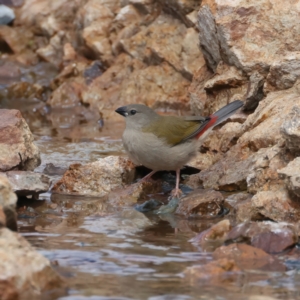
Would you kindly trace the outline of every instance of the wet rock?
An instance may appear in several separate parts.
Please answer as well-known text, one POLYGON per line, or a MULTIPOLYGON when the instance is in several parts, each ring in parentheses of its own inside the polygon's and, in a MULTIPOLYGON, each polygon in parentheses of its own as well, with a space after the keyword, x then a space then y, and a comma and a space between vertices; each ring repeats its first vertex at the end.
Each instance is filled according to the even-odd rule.
POLYGON ((176 211, 176 214, 182 215, 186 217, 212 218, 222 214, 223 210, 222 206, 224 199, 221 193, 211 190, 195 190, 187 196, 180 199, 179 205, 176 211))
POLYGON ((6 177, 5 177, 0 174, 0 228, 4 226, 5 228, 5 226, 12 230, 17 230, 17 221, 15 209, 16 207, 17 197, 12 188, 9 182, 6 177))
POLYGON ((280 129, 283 136, 285 140, 286 146, 292 153, 299 154, 300 152, 300 109, 298 106, 294 106, 291 110, 291 111, 287 116, 280 129))
POLYGON ((59 288, 63 286, 63 279, 51 269, 50 261, 42 256, 42 255, 33 249, 30 245, 23 237, 16 233, 14 233, 5 228, 0 228, 0 251, 1 261, 0 266, 1 280, 7 283, 1 288, 0 295, 4 295, 7 293, 12 294, 16 296, 14 299, 25 298, 33 298, 41 295, 45 291, 55 288, 59 288))
POLYGON ((38 149, 33 142, 33 137, 31 132, 27 124, 18 110, 12 110, 0 109, 0 149, 1 147, 0 156, 0 171, 6 171, 14 169, 25 170, 32 170, 37 167, 40 163, 40 154, 38 149))
POLYGON ((292 161, 285 167, 281 169, 278 170, 278 172, 282 178, 284 178, 287 188, 293 195, 296 201, 296 199, 300 199, 300 171, 299 173, 300 167, 300 158, 298 157, 292 161))
POLYGON ((178 206, 180 199, 177 197, 170 197, 169 201, 166 205, 162 205, 160 208, 155 211, 155 213, 161 216, 162 215, 166 215, 173 214, 176 210, 178 206))
POLYGON ((298 242, 298 238, 297 231, 294 225, 283 222, 278 223, 267 221, 261 222, 248 222, 240 224, 233 228, 228 234, 226 238, 227 241, 231 241, 238 242, 242 241, 250 242, 253 247, 259 248, 263 250, 268 253, 278 253, 283 251, 293 246, 298 242))
POLYGON ((127 187, 122 187, 110 192, 108 196, 108 202, 113 205, 122 207, 122 206, 135 204, 139 201, 143 200, 147 194, 153 193, 157 192, 161 190, 162 183, 163 182, 155 180, 157 181, 150 180, 152 181, 140 181, 136 183, 128 185, 127 187))
POLYGON ((158 208, 162 203, 154 199, 150 199, 142 204, 136 205, 135 208, 138 211, 144 213, 152 211, 158 208))
POLYGON ((260 269, 272 264, 275 260, 273 257, 261 249, 250 246, 251 245, 233 243, 227 246, 222 246, 217 249, 213 252, 213 257, 216 259, 225 259, 233 260, 239 268, 244 269, 260 269))
POLYGON ((13 10, 5 5, 0 4, 0 25, 6 25, 10 23, 15 19, 15 15, 13 10))
POLYGON ((216 249, 217 247, 221 246, 226 239, 227 235, 230 231, 232 227, 231 228, 230 220, 226 219, 215 224, 211 227, 203 232, 202 232, 190 240, 193 244, 194 243, 200 244, 201 248, 206 251, 212 251, 216 249))
POLYGON ((26 196, 31 195, 33 199, 38 199, 38 195, 48 191, 50 187, 50 178, 47 176, 40 173, 29 172, 23 171, 9 171, 3 174, 5 174, 12 186, 12 188, 17 195, 22 196, 26 196))
POLYGON ((199 281, 208 281, 212 284, 220 283, 224 280, 224 276, 226 276, 226 282, 231 281, 235 281, 237 276, 233 276, 235 272, 240 272, 240 268, 237 265, 234 260, 225 258, 214 261, 210 262, 205 265, 203 265, 188 267, 183 273, 184 277, 191 285, 195 285, 199 283, 199 281))
POLYGON ((135 167, 132 162, 125 158, 116 156, 110 156, 85 165, 77 164, 71 165, 69 169, 59 181, 53 186, 52 191, 56 193, 83 195, 87 195, 100 197, 106 195, 111 191, 115 189, 124 187, 127 184, 133 181, 135 173, 135 167))

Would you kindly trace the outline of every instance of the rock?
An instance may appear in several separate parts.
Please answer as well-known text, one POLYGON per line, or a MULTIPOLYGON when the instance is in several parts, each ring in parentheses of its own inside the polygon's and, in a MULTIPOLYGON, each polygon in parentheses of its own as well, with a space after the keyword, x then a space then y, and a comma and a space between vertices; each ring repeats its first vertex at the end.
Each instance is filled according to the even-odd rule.
POLYGON ((87 195, 100 197, 106 195, 111 191, 115 189, 125 187, 125 185, 133 181, 135 173, 135 167, 131 161, 125 158, 116 156, 109 156, 94 162, 83 165, 77 164, 71 165, 69 169, 59 181, 53 186, 52 191, 56 193, 79 195, 87 195))
POLYGON ((108 202, 114 206, 114 207, 118 206, 122 207, 126 205, 130 205, 135 204, 139 201, 143 200, 147 194, 151 193, 152 194, 161 190, 162 186, 162 182, 157 180, 155 181, 150 180, 152 181, 140 181, 136 183, 132 184, 128 185, 130 186, 120 188, 112 191, 108 194, 108 202))
POLYGON ((235 214, 238 206, 245 201, 251 199, 252 195, 247 193, 236 193, 227 197, 224 202, 227 207, 235 214))
POLYGON ((281 169, 278 170, 279 175, 283 178, 284 178, 287 188, 292 194, 294 199, 296 200, 300 199, 300 174, 299 169, 300 171, 300 157, 297 157, 292 161, 285 167, 281 169))
POLYGON ((281 133, 285 140, 286 146, 292 153, 299 154, 300 152, 300 109, 298 106, 294 106, 291 110, 291 111, 287 116, 280 129, 281 133))
POLYGON ((204 188, 212 188, 227 191, 242 190, 246 190, 247 186, 246 180, 248 175, 253 167, 253 155, 248 148, 242 148, 238 143, 229 150, 223 158, 206 170, 202 171, 199 175, 200 182, 202 182, 204 188))
POLYGON ((206 230, 202 232, 190 240, 193 244, 194 243, 200 244, 201 248, 206 251, 212 251, 216 249, 218 247, 222 245, 231 229, 231 225, 229 219, 225 219, 221 221, 213 225, 213 226, 206 230))
POLYGON ((52 64, 58 68, 59 68, 63 58, 63 47, 65 34, 64 31, 60 31, 52 37, 50 38, 49 43, 47 46, 37 49, 36 52, 42 59, 52 64))
POLYGON ((226 238, 227 242, 230 241, 236 242, 245 241, 249 241, 251 244, 253 246, 261 249, 268 253, 279 253, 293 246, 298 242, 298 238, 297 231, 294 225, 282 222, 277 223, 268 221, 261 222, 248 222, 240 224, 233 228, 228 234, 226 238))
POLYGON ((197 32, 192 28, 187 29, 179 20, 173 18, 169 15, 162 14, 152 24, 130 38, 121 41, 124 50, 131 55, 131 56, 150 63, 157 61, 159 63, 166 60, 176 71, 181 73, 186 78, 190 80, 192 79, 193 73, 205 64, 204 58, 197 45, 194 41, 197 39, 197 32))
POLYGON ((299 103, 300 105, 300 95, 297 84, 292 88, 288 90, 269 93, 265 99, 259 102, 259 105, 253 114, 251 114, 243 125, 242 130, 243 134, 238 141, 241 145, 249 147, 252 151, 256 151, 262 148, 266 148, 277 144, 281 137, 280 129, 282 124, 284 123, 292 108, 299 103))
POLYGON ((213 252, 213 257, 216 259, 228 259, 234 261, 238 268, 245 269, 261 269, 273 263, 274 263, 275 259, 264 251, 260 249, 244 244, 233 243, 227 246, 222 246, 217 249, 213 252))
POLYGON ((283 188, 276 191, 261 191, 254 195, 251 201, 252 214, 259 214, 266 219, 270 219, 279 222, 283 221, 284 222, 297 223, 300 217, 300 212, 299 208, 291 203, 290 198, 287 191, 283 188))
POLYGON ((0 251, 1 261, 0 265, 1 281, 5 281, 5 285, 1 287, 0 296, 3 300, 2 295, 9 294, 16 296, 14 299, 19 299, 23 298, 32 299, 36 297, 40 297, 43 292, 55 288, 59 288, 63 286, 63 279, 51 269, 50 261, 34 250, 26 240, 20 235, 5 228, 0 228, 0 251))
POLYGON ((86 87, 83 81, 83 78, 72 78, 72 80, 66 81, 59 86, 51 95, 47 102, 51 107, 70 107, 79 105, 81 100, 81 94, 82 92, 85 88, 86 87))
POLYGON ((15 19, 15 15, 13 10, 5 5, 0 4, 0 25, 6 25, 10 23, 15 19))
POLYGON ((247 199, 237 204, 235 208, 236 212, 236 220, 239 222, 246 222, 251 220, 254 221, 258 221, 266 219, 266 217, 265 217, 258 212, 254 206, 252 206, 251 197, 250 195, 249 199, 247 199))
POLYGON ((182 110, 188 110, 188 99, 185 91, 189 84, 189 81, 183 77, 180 73, 176 72, 170 65, 164 62, 156 66, 150 66, 146 68, 133 71, 127 80, 124 81, 120 95, 123 105, 127 103, 140 103, 145 104, 153 108, 173 109, 182 110))
POLYGON ((33 142, 33 137, 31 132, 27 124, 18 110, 12 110, 0 109, 0 149, 1 147, 0 156, 0 171, 6 171, 14 169, 25 170, 32 170, 37 167, 40 163, 40 155, 39 151, 37 147, 33 142))
POLYGON ((17 198, 16 194, 13 191, 8 179, 0 174, 0 228, 4 226, 12 230, 17 230, 17 221, 15 209, 16 208, 17 198))
POLYGON ((17 195, 22 196, 26 196, 31 195, 33 199, 38 199, 38 195, 48 191, 50 187, 50 178, 47 176, 40 173, 29 172, 23 171, 9 171, 3 174, 7 177, 12 187, 12 188, 17 195))
MULTIPOLYGON (((26 51, 26 50, 30 49, 30 45, 29 41, 33 41, 34 40, 34 36, 32 32, 27 29, 23 27, 11 27, 4 25, 3 24, 0 28, 0 41, 1 41, 7 44, 10 49, 13 53, 19 54, 26 51)), ((0 50, 5 53, 8 49, 2 49, 2 47, 1 46, 0 50)))
MULTIPOLYGON (((136 59, 132 59, 128 54, 122 53, 116 59, 114 64, 110 67, 100 76, 94 79, 89 85, 87 89, 82 92, 82 99, 83 103, 89 104, 94 107, 98 107, 102 114, 106 117, 110 119, 115 116, 114 109, 116 109, 120 100, 120 95, 125 79, 129 78, 134 69, 139 69, 145 66, 145 65, 136 59)), ((123 102, 119 104, 125 105, 125 103, 123 102)))
POLYGON ((293 37, 299 30, 299 25, 296 13, 291 16, 290 11, 299 12, 298 2, 289 1, 287 4, 280 1, 272 1, 268 0, 249 2, 242 0, 237 2, 227 1, 222 3, 213 0, 208 2, 200 8, 198 17, 200 36, 200 44, 203 52, 210 67, 214 70, 221 60, 230 65, 233 65, 239 69, 249 74, 255 71, 258 71, 265 76, 269 69, 275 61, 280 61, 283 56, 287 55, 291 56, 297 53, 299 41, 293 37), (286 26, 279 26, 283 21, 286 26), (272 4, 272 13, 270 13, 270 7, 272 4), (257 27, 258 22, 261 25, 257 27))
POLYGON ((210 218, 215 217, 222 214, 223 210, 222 206, 224 199, 221 193, 211 190, 195 190, 187 196, 180 199, 179 205, 176 211, 176 214, 182 215, 186 217, 191 217, 210 218))
POLYGON ((259 72, 255 71, 251 75, 249 79, 248 89, 247 92, 244 107, 243 105, 243 110, 252 110, 256 108, 259 102, 263 99, 264 95, 263 90, 264 82, 264 78, 259 72))
POLYGON ((222 282, 225 275, 227 279, 227 285, 230 280, 235 281, 236 277, 234 273, 237 273, 241 271, 239 267, 236 265, 235 260, 224 258, 214 261, 210 262, 205 265, 197 265, 187 268, 183 273, 183 275, 190 285, 195 285, 199 284, 199 281, 209 281, 209 284, 215 285, 217 282, 222 282))
POLYGON ((265 93, 275 90, 282 90, 287 89, 292 87, 300 76, 300 54, 296 52, 292 52, 282 57, 278 60, 273 62, 270 67, 269 73, 267 76, 264 91, 265 89, 265 93))

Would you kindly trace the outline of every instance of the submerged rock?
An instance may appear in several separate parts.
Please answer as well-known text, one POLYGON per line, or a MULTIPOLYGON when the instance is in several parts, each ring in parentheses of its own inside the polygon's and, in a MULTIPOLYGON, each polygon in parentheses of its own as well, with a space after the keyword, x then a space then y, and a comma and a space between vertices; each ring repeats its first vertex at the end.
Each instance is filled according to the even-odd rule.
POLYGON ((275 258, 268 254, 264 251, 258 248, 253 247, 245 244, 239 244, 235 243, 227 246, 222 246, 216 249, 213 253, 213 257, 216 259, 221 259, 226 258, 234 261, 239 268, 244 269, 260 269, 269 267, 275 262, 275 258))
POLYGON ((63 279, 51 268, 50 261, 34 250, 32 246, 21 236, 17 233, 12 232, 6 228, 0 228, 0 254, 1 258, 0 267, 1 281, 0 298, 3 299, 3 295, 13 295, 12 298, 5 298, 8 299, 32 299, 36 297, 40 297, 42 293, 48 290, 56 288, 61 288, 63 285, 63 279))
POLYGON ((12 230, 17 230, 17 219, 15 209, 16 209, 17 197, 12 188, 7 178, 0 174, 0 228, 4 226, 5 227, 7 227, 12 230))
POLYGON ((33 142, 33 136, 27 124, 18 110, 14 110, 0 109, 0 171, 8 171, 13 169, 26 170, 32 170, 37 167, 40 163, 40 153, 37 147, 33 142))
POLYGON ((94 162, 85 165, 77 164, 71 165, 62 178, 53 186, 52 191, 58 193, 80 195, 87 195, 101 197, 106 195, 111 191, 115 189, 125 187, 125 185, 133 181, 135 174, 135 166, 129 159, 116 156, 109 156, 94 162))
POLYGON ((193 243, 201 244, 200 245, 202 249, 208 251, 212 251, 216 249, 218 247, 222 245, 231 229, 231 225, 229 220, 225 219, 221 221, 213 225, 213 226, 206 230, 202 232, 190 240, 193 243))

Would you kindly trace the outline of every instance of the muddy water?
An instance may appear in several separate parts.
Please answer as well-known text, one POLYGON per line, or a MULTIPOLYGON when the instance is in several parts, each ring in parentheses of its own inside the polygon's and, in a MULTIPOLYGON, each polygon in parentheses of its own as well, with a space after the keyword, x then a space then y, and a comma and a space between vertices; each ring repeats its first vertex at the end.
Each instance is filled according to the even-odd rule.
MULTIPOLYGON (((279 262, 262 270, 244 270, 232 277, 230 273, 216 280, 204 280, 194 283, 187 281, 181 273, 188 267, 194 265, 204 265, 212 260, 211 253, 207 253, 188 241, 197 233, 207 228, 221 219, 210 220, 186 221, 172 215, 161 217, 154 215, 144 215, 138 212, 132 206, 122 209, 105 206, 99 198, 95 198, 54 195, 48 193, 41 196, 39 201, 20 201, 18 210, 19 220, 19 231, 44 255, 49 258, 55 269, 63 276, 67 287, 62 290, 54 290, 44 295, 44 299, 149 299, 153 300, 182 299, 286 299, 296 299, 300 297, 299 253, 297 248, 291 253, 287 253, 277 256, 279 262)), ((20 108, 35 136, 36 142, 42 153, 42 164, 36 171, 49 173, 54 182, 69 164, 76 162, 86 163, 111 154, 124 154, 120 139, 123 123, 103 124, 96 113, 92 113, 84 107, 76 107, 52 112, 42 103, 33 99, 11 99, 6 103, 2 102, 2 107, 20 108), (55 166, 49 167, 49 162, 55 166)), ((165 197, 159 194, 151 198, 165 197)))

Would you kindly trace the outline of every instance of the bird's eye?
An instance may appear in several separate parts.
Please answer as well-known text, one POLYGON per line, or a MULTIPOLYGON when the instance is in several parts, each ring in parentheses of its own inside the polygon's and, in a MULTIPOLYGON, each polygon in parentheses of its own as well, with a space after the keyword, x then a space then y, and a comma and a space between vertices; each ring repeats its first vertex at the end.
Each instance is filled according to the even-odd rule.
POLYGON ((135 111, 134 109, 130 111, 131 116, 132 115, 135 115, 136 113, 136 109, 135 111))

